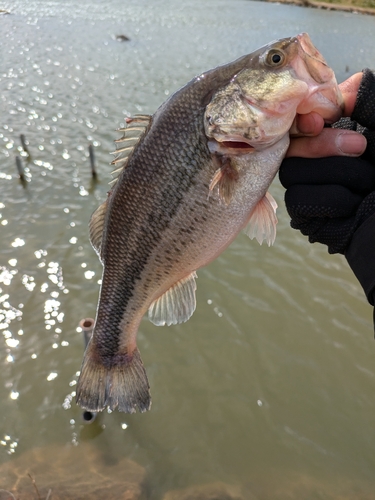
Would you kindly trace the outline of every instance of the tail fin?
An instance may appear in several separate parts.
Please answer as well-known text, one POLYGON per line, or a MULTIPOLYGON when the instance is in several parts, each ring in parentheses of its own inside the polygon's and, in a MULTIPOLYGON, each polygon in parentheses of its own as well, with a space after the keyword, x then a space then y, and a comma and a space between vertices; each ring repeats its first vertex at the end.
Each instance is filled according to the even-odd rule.
POLYGON ((151 398, 149 390, 149 385, 145 369, 141 359, 139 349, 135 349, 130 359, 128 358, 122 362, 109 367, 104 366, 95 354, 93 343, 90 342, 85 353, 80 375, 77 386, 76 397, 76 402, 83 408, 89 411, 95 412, 100 411, 107 407, 112 410, 117 407, 119 411, 130 413, 135 413, 137 409, 141 412, 149 410, 151 406, 151 398))

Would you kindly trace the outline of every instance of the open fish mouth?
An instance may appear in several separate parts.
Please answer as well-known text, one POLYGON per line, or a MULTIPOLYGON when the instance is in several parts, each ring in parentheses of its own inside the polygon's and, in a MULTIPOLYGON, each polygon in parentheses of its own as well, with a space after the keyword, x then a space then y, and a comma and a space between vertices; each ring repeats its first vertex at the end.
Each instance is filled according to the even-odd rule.
POLYGON ((221 142, 221 145, 228 148, 241 149, 241 150, 248 149, 252 150, 255 148, 254 147, 247 143, 242 141, 232 140, 233 141, 227 140, 221 142))
POLYGON ((223 155, 229 155, 233 156, 246 155, 254 152, 255 148, 251 144, 241 137, 242 138, 234 138, 232 139, 225 136, 221 138, 212 139, 208 140, 208 147, 211 153, 217 153, 223 155))

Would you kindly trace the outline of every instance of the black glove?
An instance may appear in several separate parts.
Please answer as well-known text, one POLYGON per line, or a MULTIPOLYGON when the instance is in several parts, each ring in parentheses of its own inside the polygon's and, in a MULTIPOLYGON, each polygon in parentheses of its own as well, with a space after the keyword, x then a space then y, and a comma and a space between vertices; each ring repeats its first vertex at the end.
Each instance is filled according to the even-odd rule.
POLYGON ((368 143, 365 153, 359 158, 347 157, 333 157, 317 159, 291 158, 284 160, 280 169, 280 181, 287 190, 285 194, 285 203, 291 219, 291 226, 309 237, 310 243, 319 242, 327 245, 329 253, 340 253, 344 254, 364 289, 370 303, 374 304, 373 292, 375 288, 375 74, 366 68, 363 74, 354 110, 351 119, 345 118, 333 125, 334 127, 355 130, 366 136, 368 143))

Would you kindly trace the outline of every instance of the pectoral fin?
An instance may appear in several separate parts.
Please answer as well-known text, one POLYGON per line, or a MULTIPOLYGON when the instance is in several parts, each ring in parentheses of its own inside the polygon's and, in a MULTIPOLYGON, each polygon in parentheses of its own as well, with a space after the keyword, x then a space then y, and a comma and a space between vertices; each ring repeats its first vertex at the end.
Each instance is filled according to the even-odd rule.
POLYGON ((171 288, 151 304, 148 311, 148 316, 151 322, 159 326, 176 324, 186 322, 192 315, 196 307, 196 299, 195 295, 196 287, 195 279, 197 276, 195 272, 190 274, 190 275, 174 284, 171 288))
POLYGON ((228 206, 233 196, 234 190, 236 186, 239 176, 238 171, 235 165, 231 161, 228 157, 223 163, 216 171, 212 179, 209 187, 210 193, 213 191, 216 186, 217 186, 219 198, 228 206))
POLYGON ((265 239, 269 247, 274 243, 276 236, 276 226, 278 221, 276 215, 277 204, 271 194, 267 192, 265 196, 260 200, 254 209, 247 225, 244 229, 244 231, 252 240, 254 236, 261 245, 265 239))

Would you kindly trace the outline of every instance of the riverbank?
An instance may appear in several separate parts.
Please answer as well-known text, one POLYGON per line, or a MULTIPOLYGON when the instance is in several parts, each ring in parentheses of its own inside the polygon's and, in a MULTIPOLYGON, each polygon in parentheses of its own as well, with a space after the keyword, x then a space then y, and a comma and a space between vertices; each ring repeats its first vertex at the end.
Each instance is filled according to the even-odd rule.
POLYGON ((373 0, 360 2, 336 3, 330 2, 322 2, 307 0, 264 0, 267 1, 277 3, 281 3, 297 5, 303 7, 320 8, 318 9, 332 10, 352 12, 363 14, 371 15, 375 15, 375 3, 373 0), (365 6, 370 3, 370 4, 374 4, 374 7, 365 6))

